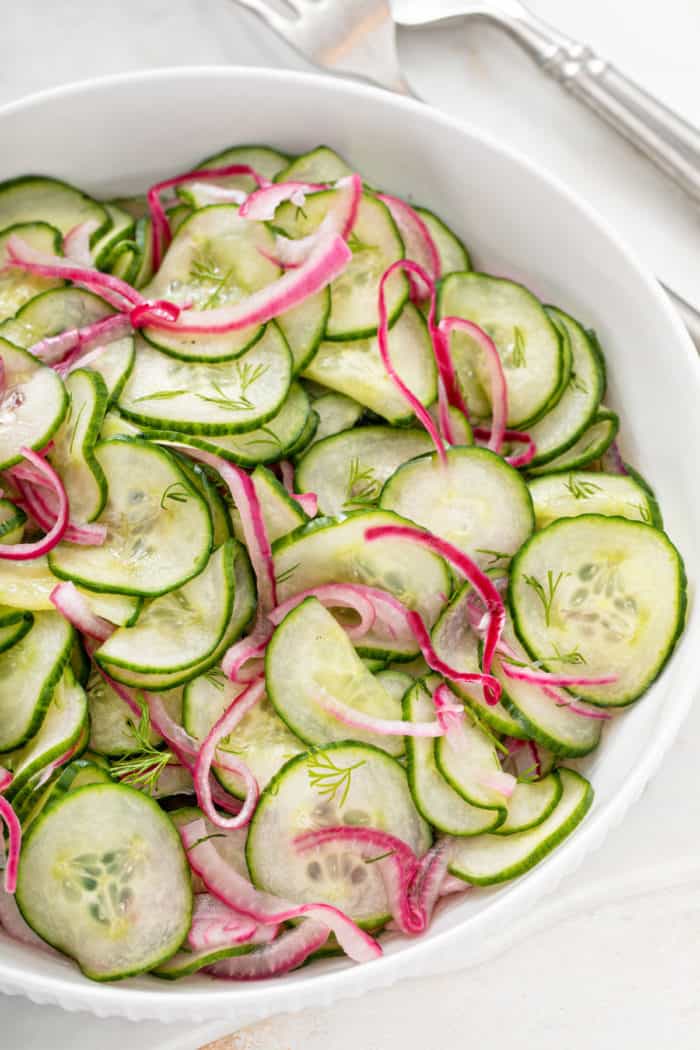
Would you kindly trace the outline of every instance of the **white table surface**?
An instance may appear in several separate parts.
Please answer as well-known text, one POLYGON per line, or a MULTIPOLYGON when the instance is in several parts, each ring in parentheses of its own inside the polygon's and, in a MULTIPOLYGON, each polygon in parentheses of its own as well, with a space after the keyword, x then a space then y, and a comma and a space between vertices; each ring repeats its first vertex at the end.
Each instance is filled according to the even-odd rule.
MULTIPOLYGON (((333 1008, 274 1019, 233 1034, 216 1046, 230 1050, 447 1050, 506 1042, 526 1050, 613 1048, 696 1050, 700 1042, 700 847, 700 796, 696 775, 700 709, 697 704, 675 748, 626 821, 578 871, 574 880, 492 944, 492 959, 477 969, 400 985, 333 1008)), ((669 284, 700 307, 700 214, 624 144, 532 68, 512 44, 487 26, 466 25, 400 32, 400 52, 409 80, 428 102, 496 134, 566 180, 616 224, 636 251, 669 284)), ((115 4, 88 0, 32 0, 13 6, 0 27, 0 104, 37 89, 99 74, 178 64, 249 64, 306 68, 304 61, 228 0, 120 0, 115 4)), ((695 123, 700 124, 700 74, 696 52, 700 38, 700 4, 695 0, 636 3, 626 0, 530 0, 534 11, 590 43, 695 123)), ((194 1050, 233 1029, 227 1019, 185 1032, 161 1024, 102 1021, 0 995, 0 1050, 194 1050)), ((419 7, 439 12, 442 0, 394 0, 396 10, 419 7)))

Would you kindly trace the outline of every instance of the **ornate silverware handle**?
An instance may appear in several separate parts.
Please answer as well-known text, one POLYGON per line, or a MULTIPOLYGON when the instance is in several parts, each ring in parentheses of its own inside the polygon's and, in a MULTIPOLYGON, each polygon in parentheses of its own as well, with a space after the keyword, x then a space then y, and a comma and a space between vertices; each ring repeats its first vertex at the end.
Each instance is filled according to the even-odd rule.
POLYGON ((485 14, 487 20, 496 22, 521 44, 541 68, 613 127, 646 156, 696 202, 700 204, 700 132, 637 85, 591 49, 556 30, 523 9, 522 14, 492 13, 485 14))

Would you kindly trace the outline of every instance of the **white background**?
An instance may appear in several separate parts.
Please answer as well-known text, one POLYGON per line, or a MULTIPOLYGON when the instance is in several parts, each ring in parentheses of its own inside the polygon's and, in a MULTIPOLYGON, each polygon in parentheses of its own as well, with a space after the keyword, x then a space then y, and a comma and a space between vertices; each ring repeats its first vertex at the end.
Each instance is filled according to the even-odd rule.
MULTIPOLYGON (((574 880, 513 929, 500 931, 492 960, 475 970, 397 986, 350 1003, 258 1024, 216 1045, 234 1050, 459 1050, 466 1046, 511 1046, 529 1050, 546 1050, 560 1044, 571 1050, 656 1050, 664 1043, 678 1050, 696 1050, 700 1044, 700 795, 696 773, 700 715, 697 705, 678 743, 644 796, 601 851, 580 868, 574 880)), ((409 80, 427 101, 499 136, 561 176, 614 222, 651 269, 700 307, 700 214, 629 148, 536 71, 508 40, 491 28, 465 25, 399 32, 400 53, 409 80)), ((5 13, 0 30, 0 103, 55 84, 106 73, 177 64, 250 64, 305 68, 305 62, 228 0, 30 0, 5 13)), ((700 126, 699 0, 531 0, 532 10, 592 45, 700 126)), ((236 1027, 234 1018, 187 1032, 156 1024, 101 1021, 0 996, 0 1050, 191 1050, 236 1027)), ((394 0, 396 9, 440 12, 441 0, 394 0)))

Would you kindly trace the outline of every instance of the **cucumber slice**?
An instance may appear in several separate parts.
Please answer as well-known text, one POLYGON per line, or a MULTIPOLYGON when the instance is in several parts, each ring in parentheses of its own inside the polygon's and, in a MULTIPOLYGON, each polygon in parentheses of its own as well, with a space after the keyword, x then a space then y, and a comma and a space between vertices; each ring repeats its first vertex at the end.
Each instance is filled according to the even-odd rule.
POLYGON ((619 518, 587 515, 559 520, 533 536, 513 561, 509 597, 516 631, 530 653, 548 670, 558 669, 557 655, 575 650, 582 655, 585 676, 618 675, 615 684, 575 689, 579 696, 604 706, 623 706, 638 698, 661 672, 683 628, 686 603, 686 579, 681 557, 665 534, 651 526, 619 518))
POLYGON ((276 174, 274 178, 274 182, 299 181, 317 183, 327 183, 334 182, 346 175, 351 174, 352 170, 341 156, 327 146, 320 146, 295 158, 276 174))
POLYGON ((58 230, 44 222, 28 222, 15 225, 0 232, 0 322, 4 322, 15 315, 20 308, 28 301, 46 290, 63 286, 64 280, 33 275, 18 269, 5 269, 8 260, 6 243, 12 235, 18 236, 32 248, 41 252, 51 254, 62 254, 62 237, 58 230))
POLYGON ((255 949, 256 945, 245 944, 224 948, 215 948, 192 951, 188 949, 183 949, 176 953, 169 959, 161 963, 151 971, 154 976, 168 980, 175 980, 192 975, 204 968, 208 967, 221 960, 237 956, 248 954, 255 949))
MULTIPOLYGON (((378 287, 383 273, 393 262, 404 257, 404 246, 395 223, 387 207, 375 197, 364 192, 348 243, 353 256, 343 271, 330 285, 331 307, 326 327, 325 339, 342 341, 369 337, 376 334, 378 322, 378 287)), ((307 195, 303 210, 290 203, 284 203, 276 212, 274 223, 284 234, 295 239, 309 235, 315 231, 334 202, 337 190, 329 190, 307 195)), ((409 284, 403 273, 396 272, 385 285, 387 311, 390 324, 398 317, 408 296, 409 284)))
POLYGON ((119 398, 119 411, 129 419, 154 429, 171 429, 194 434, 230 434, 253 430, 274 417, 280 410, 291 384, 291 355, 277 326, 270 322, 261 338, 242 356, 232 363, 199 363, 180 360, 144 344, 139 346, 134 368, 119 398))
POLYGON ((303 429, 296 441, 287 450, 286 454, 287 458, 294 459, 305 451, 313 440, 319 424, 319 415, 311 408, 303 429))
POLYGON ((96 651, 94 658, 110 675, 112 667, 120 667, 146 674, 172 673, 202 662, 217 647, 231 618, 234 598, 234 541, 230 539, 213 553, 206 567, 183 587, 165 594, 146 605, 134 626, 117 630, 96 651))
MULTIPOLYGON (((499 812, 472 806, 452 788, 437 768, 435 758, 434 741, 429 738, 406 737, 407 774, 409 785, 416 807, 424 818, 442 833, 459 836, 480 834, 493 829, 503 817, 499 812)), ((403 706, 404 718, 414 722, 434 722, 435 712, 428 686, 432 689, 439 683, 440 679, 433 677, 426 683, 418 681, 404 699, 403 706)))
POLYGON ((560 801, 563 791, 562 779, 553 772, 541 779, 530 782, 518 782, 512 795, 508 800, 507 809, 508 814, 505 822, 492 832, 498 835, 509 835, 526 831, 543 823, 551 814, 560 801))
POLYGON ((314 356, 324 336, 331 307, 331 295, 329 287, 309 297, 297 306, 279 315, 276 320, 288 344, 292 357, 292 371, 295 376, 301 372, 314 356))
POLYGON ((152 249, 152 226, 150 217, 144 217, 136 221, 135 239, 138 249, 138 266, 134 275, 133 284, 137 289, 145 288, 152 279, 154 271, 152 249))
POLYGON ((212 544, 215 549, 224 543, 233 535, 233 529, 228 507, 222 495, 217 488, 215 482, 209 475, 206 468, 201 464, 189 459, 183 455, 177 455, 178 465, 193 486, 205 500, 211 516, 213 532, 212 544))
MULTIPOLYGON (((197 165, 197 169, 212 169, 237 164, 247 164, 268 180, 273 180, 290 163, 290 156, 265 145, 244 145, 233 147, 206 158, 197 165)), ((226 176, 217 181, 217 185, 239 188, 249 193, 257 187, 257 183, 250 175, 226 176)), ((181 195, 186 196, 186 186, 181 195)))
POLYGON ((619 418, 615 413, 603 409, 597 412, 592 423, 574 443, 571 447, 545 464, 528 471, 533 475, 547 474, 584 468, 602 456, 616 436, 619 429, 619 418))
POLYGON ((106 345, 96 358, 91 359, 85 367, 102 377, 107 389, 108 399, 109 404, 117 401, 132 370, 135 358, 134 338, 129 336, 106 345))
MULTIPOLYGON (((439 317, 456 316, 471 320, 487 331, 496 344, 504 369, 508 393, 508 426, 525 428, 544 412, 560 386, 563 366, 562 337, 537 299, 523 286, 507 280, 478 273, 451 274, 441 284, 438 297, 439 317)), ((484 414, 483 391, 489 389, 488 381, 483 377, 480 353, 467 335, 454 332, 451 342, 459 379, 463 382, 469 406, 477 416, 484 414), (482 396, 473 400, 470 370, 475 373, 482 389, 482 396), (461 361, 466 358, 467 368, 461 361)))
POLYGON ((74 187, 62 181, 52 178, 30 175, 10 179, 0 184, 0 230, 19 223, 40 222, 50 224, 64 235, 74 227, 87 221, 94 221, 99 225, 92 236, 93 243, 97 241, 103 232, 109 228, 110 220, 103 206, 74 187))
POLYGON ((102 546, 88 548, 62 543, 49 554, 49 568, 59 578, 72 580, 88 589, 154 597, 181 586, 201 571, 209 558, 212 534, 211 519, 205 502, 189 484, 172 456, 157 446, 135 439, 116 439, 96 445, 95 455, 107 479, 110 496, 99 520, 108 527, 107 538, 102 546))
MULTIPOLYGON (((477 673, 481 671, 481 664, 478 639, 469 626, 466 607, 471 591, 471 585, 466 582, 443 610, 432 631, 432 643, 437 655, 457 670, 466 673, 477 673)), ((450 689, 464 700, 473 713, 483 722, 498 733, 518 738, 525 735, 522 726, 501 702, 493 705, 486 701, 483 690, 477 683, 469 683, 450 682, 450 689)))
POLYGON ((553 307, 547 307, 546 312, 568 337, 571 353, 571 370, 562 395, 540 420, 527 429, 538 450, 529 467, 534 468, 554 459, 572 446, 592 422, 605 389, 605 370, 603 358, 590 334, 574 319, 553 307))
MULTIPOLYGON (((272 542, 305 524, 309 519, 299 504, 289 496, 286 490, 268 469, 259 465, 253 472, 251 476, 259 502, 269 540, 272 542)), ((239 542, 245 542, 238 512, 234 507, 232 511, 234 532, 239 542)))
POLYGON ((133 285, 140 267, 142 254, 135 240, 123 240, 114 246, 104 264, 103 269, 133 285))
POLYGON ((405 841, 419 856, 430 846, 430 829, 415 808, 402 766, 385 752, 366 744, 347 742, 327 746, 293 758, 278 773, 263 792, 249 828, 246 855, 251 878, 256 886, 297 902, 326 902, 337 907, 363 926, 377 926, 389 919, 383 880, 376 866, 366 862, 344 843, 327 845, 299 854, 293 844, 296 836, 312 827, 362 825, 386 831, 405 841))
POLYGON ((265 654, 265 672, 268 695, 277 713, 297 737, 309 744, 324 744, 349 738, 371 743, 393 755, 402 754, 405 740, 398 736, 383 736, 348 726, 327 714, 319 704, 319 697, 325 693, 363 714, 394 720, 401 718, 401 698, 392 696, 362 663, 346 633, 330 612, 316 598, 307 598, 289 613, 273 633, 265 654))
POLYGON ((468 840, 455 840, 451 845, 450 873, 472 884, 489 885, 510 880, 530 870, 567 837, 581 821, 592 804, 593 790, 588 781, 571 769, 562 769, 553 775, 561 778, 562 794, 559 802, 549 817, 530 830, 505 836, 488 835, 468 840))
POLYGON ((70 667, 66 666, 53 694, 40 727, 31 740, 21 749, 3 757, 3 764, 13 772, 13 780, 5 794, 10 800, 16 797, 19 790, 53 761, 73 748, 87 728, 87 700, 83 688, 76 682, 70 667))
POLYGON ((103 206, 110 220, 110 227, 93 246, 92 251, 95 266, 99 269, 104 269, 117 245, 124 241, 131 240, 135 232, 135 218, 114 202, 104 202, 103 206))
POLYGON ((110 440, 117 437, 141 437, 144 432, 140 427, 126 420, 119 415, 118 411, 111 409, 106 413, 101 430, 101 436, 102 440, 110 440))
POLYGON ((507 801, 503 795, 488 785, 488 776, 502 771, 492 734, 484 731, 478 722, 468 715, 449 737, 445 736, 434 739, 435 766, 455 792, 473 806, 495 812, 499 815, 498 824, 505 822, 507 811, 507 801))
POLYGON ((72 520, 76 522, 92 522, 99 516, 104 507, 107 497, 107 483, 103 472, 94 455, 94 447, 98 439, 108 400, 107 388, 101 376, 94 372, 78 369, 66 378, 65 387, 70 399, 70 407, 61 426, 54 436, 54 443, 49 457, 52 464, 61 477, 68 496, 72 520))
MULTIPOLYGON (((89 677, 86 690, 90 721, 89 748, 100 755, 111 757, 130 754, 138 750, 139 746, 134 730, 134 716, 128 707, 97 670, 93 669, 89 677)), ((148 740, 152 746, 157 746, 161 741, 160 737, 149 725, 148 740)))
POLYGON ((433 446, 429 436, 421 430, 399 429, 383 426, 369 426, 350 429, 315 443, 299 462, 296 478, 296 486, 300 492, 309 491, 317 494, 320 513, 335 516, 362 509, 377 503, 385 481, 406 461, 429 451, 433 446))
POLYGON ((113 309, 102 299, 90 292, 76 287, 64 287, 46 291, 25 303, 14 317, 4 322, 0 327, 1 337, 24 349, 28 349, 42 339, 63 333, 68 330, 85 327, 114 313, 113 309))
POLYGON ((260 463, 275 462, 291 454, 303 435, 310 412, 308 397, 299 383, 292 382, 287 395, 278 413, 264 425, 241 434, 208 436, 197 434, 182 435, 176 431, 147 431, 150 437, 179 441, 214 453, 241 466, 250 467, 260 463))
POLYGON ((91 664, 81 637, 75 637, 69 660, 71 669, 78 684, 85 688, 89 677, 91 664))
MULTIPOLYGON (((263 697, 259 703, 244 717, 233 733, 220 742, 222 749, 240 757, 252 772, 261 790, 289 759, 305 750, 304 744, 289 729, 267 698, 263 697)), ((219 718, 244 688, 227 680, 220 670, 214 668, 190 682, 185 687, 183 703, 183 723, 185 728, 195 739, 203 741, 219 718)), ((216 768, 214 774, 226 790, 236 797, 244 798, 245 790, 238 777, 216 768)))
MULTIPOLYGON (((249 877, 245 853, 247 834, 247 828, 233 829, 221 829, 212 824, 196 806, 188 805, 169 811, 168 815, 178 829, 187 824, 197 820, 204 820, 207 836, 212 835, 212 841, 216 850, 238 874, 248 879, 249 877)), ((192 872, 193 889, 195 893, 206 892, 206 887, 198 875, 192 872)))
POLYGON ((0 626, 0 654, 9 649, 22 639, 29 631, 33 624, 33 615, 29 612, 25 613, 13 610, 17 615, 10 618, 3 617, 3 622, 0 626))
MULTIPOLYGON (((193 212, 178 229, 158 271, 147 289, 147 296, 156 300, 164 298, 179 304, 191 303, 196 310, 216 309, 235 303, 276 280, 280 274, 279 266, 269 260, 275 253, 274 236, 266 225, 240 218, 237 205, 216 205, 193 212)), ((236 332, 214 335, 191 333, 176 334, 153 328, 144 329, 144 337, 156 347, 178 358, 193 361, 229 361, 241 354, 261 336, 262 326, 254 325, 236 332)))
MULTIPOLYGON (((330 389, 345 394, 393 424, 413 422, 413 414, 387 374, 381 359, 376 337, 366 338, 355 338, 347 342, 323 342, 312 360, 304 371, 304 377, 324 385, 330 389)), ((389 334, 389 347, 392 360, 397 372, 410 389, 424 405, 431 405, 437 397, 437 375, 434 357, 425 321, 419 311, 409 302, 404 308, 389 334)))
MULTIPOLYGON (((55 607, 50 600, 50 594, 59 581, 50 570, 47 557, 43 557, 20 563, 0 560, 0 600, 15 610, 54 611, 55 607)), ((121 626, 134 622, 141 608, 142 599, 126 595, 105 593, 99 594, 78 588, 93 613, 121 626)))
POLYGON ((27 352, 0 338, 0 360, 4 366, 5 385, 0 401, 0 469, 5 469, 23 459, 20 450, 23 446, 38 450, 45 447, 62 422, 68 408, 68 398, 62 381, 54 370, 43 365, 27 352))
MULTIPOLYGON (((411 608, 417 609, 430 626, 434 623, 451 588, 449 572, 441 559, 426 549, 393 539, 380 540, 367 545, 363 534, 370 527, 388 524, 403 524, 405 520, 390 512, 377 510, 354 513, 341 522, 331 519, 317 519, 274 544, 273 550, 279 602, 303 590, 332 582, 359 583, 385 590, 394 595, 411 608)), ((388 640, 384 648, 392 652, 388 640)), ((367 638, 363 642, 363 650, 367 648, 367 638)))
POLYGON ((15 505, 8 499, 0 498, 0 538, 3 544, 12 544, 21 542, 27 518, 23 510, 15 505))
POLYGON ((529 487, 535 513, 536 527, 542 529, 557 519, 588 514, 623 517, 659 526, 658 506, 652 492, 630 476, 593 472, 571 471, 568 475, 563 473, 542 476, 531 481, 529 487))
POLYGON ((233 609, 229 623, 220 642, 207 658, 180 671, 156 674, 146 674, 115 666, 110 666, 111 677, 132 688, 153 691, 172 690, 205 672, 218 663, 230 645, 237 640, 249 624, 255 612, 256 604, 255 586, 249 560, 244 547, 238 546, 235 553, 235 595, 233 609))
POLYGON ((534 529, 534 516, 528 488, 521 476, 500 457, 485 449, 473 447, 453 447, 448 450, 446 468, 442 465, 435 454, 423 455, 402 465, 386 483, 381 493, 380 506, 413 521, 452 543, 471 557, 483 568, 492 563, 496 553, 499 557, 499 567, 507 566, 509 557, 517 551, 534 529))
POLYGON ((342 394, 331 392, 315 398, 313 402, 313 408, 319 418, 318 426, 314 437, 309 447, 325 438, 350 429, 359 421, 364 412, 364 407, 350 398, 342 394))
POLYGON ((428 228, 437 249, 441 265, 441 276, 444 277, 453 272, 462 272, 471 270, 471 263, 468 251, 459 238, 447 226, 440 218, 427 208, 419 207, 413 207, 428 228))
POLYGON ((43 939, 76 960, 84 973, 95 980, 107 980, 144 972, 170 957, 183 941, 191 922, 192 896, 188 862, 173 823, 150 798, 121 784, 94 784, 70 792, 36 821, 24 841, 16 899, 24 918, 43 939))
MULTIPOLYGON (((508 735, 522 737, 526 734, 557 756, 578 757, 588 754, 598 746, 602 731, 603 721, 578 715, 545 694, 542 689, 527 682, 513 679, 506 676, 503 670, 503 660, 496 655, 492 667, 492 672, 499 680, 503 689, 501 704, 515 720, 519 727, 517 732, 508 735)), ((527 665, 530 661, 530 657, 517 638, 509 613, 501 636, 514 652, 516 659, 527 665)), ((572 668, 558 660, 555 665, 561 674, 572 668)), ((588 673, 584 665, 579 669, 584 673, 588 673)))
POLYGON ((12 802, 25 833, 29 826, 43 811, 49 805, 58 800, 70 791, 91 783, 112 783, 111 778, 107 769, 97 764, 98 756, 86 757, 90 754, 85 751, 81 757, 72 761, 66 766, 55 771, 44 784, 42 777, 37 777, 37 784, 31 782, 25 785, 12 802))
POLYGON ((40 728, 55 688, 69 659, 74 633, 70 625, 56 613, 36 613, 30 631, 19 641, 0 655, 0 680, 2 687, 0 698, 0 751, 9 751, 23 746, 40 728))

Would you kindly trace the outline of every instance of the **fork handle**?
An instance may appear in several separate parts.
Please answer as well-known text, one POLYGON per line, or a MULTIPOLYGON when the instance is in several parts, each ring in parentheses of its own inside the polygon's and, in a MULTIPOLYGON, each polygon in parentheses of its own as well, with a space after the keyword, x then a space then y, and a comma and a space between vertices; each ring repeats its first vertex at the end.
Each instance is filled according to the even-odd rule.
POLYGON ((596 113, 645 155, 695 202, 700 204, 700 132, 595 53, 588 45, 577 42, 526 11, 520 17, 503 14, 490 16, 489 21, 495 21, 530 54, 540 68, 596 113))

